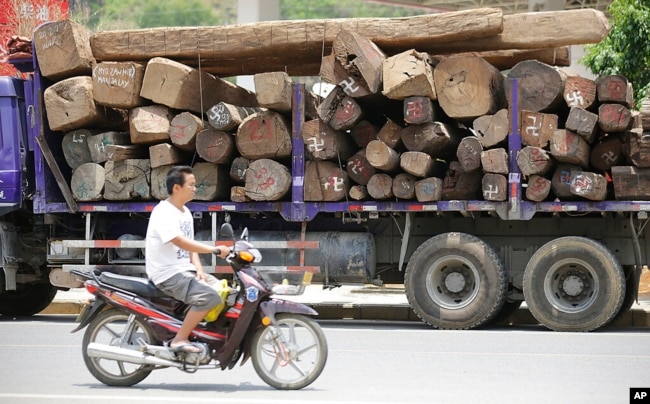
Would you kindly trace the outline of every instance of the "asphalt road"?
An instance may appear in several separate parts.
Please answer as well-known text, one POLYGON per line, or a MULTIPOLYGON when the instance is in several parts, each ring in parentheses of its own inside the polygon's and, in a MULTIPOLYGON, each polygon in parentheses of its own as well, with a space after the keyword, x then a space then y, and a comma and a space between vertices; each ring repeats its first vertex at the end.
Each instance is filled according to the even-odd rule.
POLYGON ((157 370, 138 385, 128 388, 107 387, 96 381, 85 368, 80 351, 82 333, 70 334, 75 325, 73 316, 41 315, 20 320, 0 316, 0 403, 22 404, 174 402, 179 403, 469 403, 629 403, 629 387, 650 387, 650 332, 632 328, 582 333, 553 333, 539 326, 512 326, 466 331, 447 331, 433 330, 418 322, 321 321, 329 342, 329 359, 323 374, 311 385, 301 391, 277 391, 263 383, 249 363, 229 371, 212 370, 189 374, 173 369, 157 370))

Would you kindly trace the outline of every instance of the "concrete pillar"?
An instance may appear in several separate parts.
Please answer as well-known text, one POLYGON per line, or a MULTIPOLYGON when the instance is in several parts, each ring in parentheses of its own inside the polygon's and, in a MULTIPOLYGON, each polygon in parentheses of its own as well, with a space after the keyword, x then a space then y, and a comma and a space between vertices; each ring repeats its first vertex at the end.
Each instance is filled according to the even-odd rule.
MULTIPOLYGON (((279 0, 238 0, 238 8, 237 12, 238 18, 238 24, 252 23, 260 21, 272 21, 280 19, 280 13, 279 0)), ((237 85, 248 89, 254 92, 254 83, 253 76, 237 76, 237 85)))

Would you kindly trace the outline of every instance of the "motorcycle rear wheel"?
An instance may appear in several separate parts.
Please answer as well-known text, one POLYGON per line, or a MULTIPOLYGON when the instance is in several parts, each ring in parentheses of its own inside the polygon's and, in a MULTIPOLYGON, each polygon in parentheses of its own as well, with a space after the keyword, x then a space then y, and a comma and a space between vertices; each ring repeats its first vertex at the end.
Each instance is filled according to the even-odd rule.
POLYGON ((133 326, 129 327, 129 314, 117 309, 109 309, 101 313, 89 324, 82 341, 82 352, 84 361, 91 374, 99 381, 110 386, 130 386, 138 383, 147 377, 153 370, 155 366, 134 364, 114 360, 88 356, 87 348, 90 343, 98 343, 112 346, 137 350, 139 347, 138 340, 153 345, 158 344, 150 327, 138 319, 134 319, 133 326))
POLYGON ((328 352, 327 342, 323 331, 315 321, 308 317, 296 314, 277 314, 275 326, 264 327, 259 329, 253 339, 251 356, 252 362, 256 372, 262 380, 272 387, 282 390, 293 390, 300 389, 309 385, 320 375, 326 363, 328 352), (280 338, 273 338, 274 329, 281 333, 280 338))

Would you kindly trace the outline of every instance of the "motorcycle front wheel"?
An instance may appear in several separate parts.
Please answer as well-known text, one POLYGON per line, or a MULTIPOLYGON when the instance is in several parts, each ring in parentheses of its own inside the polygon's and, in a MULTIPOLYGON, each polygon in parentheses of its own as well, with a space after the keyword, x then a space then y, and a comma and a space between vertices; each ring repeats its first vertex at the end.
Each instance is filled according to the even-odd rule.
POLYGON ((320 375, 326 363, 328 352, 327 342, 324 333, 318 324, 310 318, 301 314, 277 314, 275 325, 264 327, 259 329, 253 339, 251 357, 255 370, 262 380, 272 387, 283 390, 293 390, 300 389, 309 385, 320 375))
POLYGON ((89 324, 82 341, 82 352, 84 361, 91 374, 99 381, 110 386, 130 386, 138 383, 147 377, 155 366, 134 364, 115 360, 89 356, 87 348, 90 343, 97 343, 117 347, 138 350, 141 342, 152 345, 157 344, 153 333, 149 327, 139 319, 135 318, 129 321, 129 314, 117 309, 109 309, 101 313, 89 324))

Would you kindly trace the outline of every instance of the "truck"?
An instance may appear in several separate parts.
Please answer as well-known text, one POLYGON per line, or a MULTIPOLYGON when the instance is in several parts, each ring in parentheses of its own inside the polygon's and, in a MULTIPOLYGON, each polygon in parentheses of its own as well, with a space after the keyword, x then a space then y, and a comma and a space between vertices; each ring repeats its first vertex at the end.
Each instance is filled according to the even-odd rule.
MULTIPOLYGON (((508 139, 509 176, 507 201, 469 200, 443 200, 424 202, 405 200, 344 200, 336 202, 316 202, 304 200, 305 144, 299 133, 305 121, 305 85, 293 84, 291 187, 289 198, 270 202, 195 201, 188 204, 195 218, 196 238, 207 243, 218 243, 218 227, 227 220, 236 228, 249 228, 251 239, 265 251, 263 264, 270 271, 304 271, 314 273, 314 280, 329 288, 342 284, 403 283, 409 304, 422 321, 437 329, 473 329, 507 317, 524 302, 540 324, 557 331, 591 331, 603 326, 628 309, 637 297, 639 280, 649 247, 647 223, 650 201, 624 200, 591 201, 583 200, 533 202, 523 197, 522 177, 515 158, 521 147, 516 80, 511 87, 510 124, 508 139)), ((41 76, 37 56, 11 61, 23 74, 23 78, 0 76, 0 314, 29 316, 42 311, 59 291, 83 286, 69 271, 107 271, 144 277, 144 241, 149 215, 158 200, 111 201, 76 201, 69 189, 71 170, 65 163, 61 146, 61 134, 50 131, 42 96, 49 82, 41 76)), ((202 257, 208 272, 227 277, 229 269, 215 257, 202 257)))

